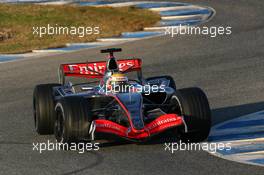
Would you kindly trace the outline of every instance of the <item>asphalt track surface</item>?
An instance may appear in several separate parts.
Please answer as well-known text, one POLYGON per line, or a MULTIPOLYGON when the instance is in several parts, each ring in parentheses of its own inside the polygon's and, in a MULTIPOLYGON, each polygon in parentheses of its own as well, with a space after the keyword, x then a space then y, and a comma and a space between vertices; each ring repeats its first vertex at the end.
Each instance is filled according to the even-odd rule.
MULTIPOLYGON (((95 152, 87 152, 83 154, 67 151, 48 151, 41 154, 32 150, 32 142, 46 142, 47 138, 54 141, 52 136, 38 136, 33 130, 32 103, 32 92, 35 85, 41 83, 57 82, 57 68, 60 63, 90 60, 104 59, 104 55, 100 54, 98 49, 91 49, 54 56, 30 59, 0 64, 0 153, 0 174, 193 174, 264 174, 264 168, 232 162, 214 157, 203 151, 178 151, 173 154, 164 151, 164 146, 161 142, 141 145, 133 144, 110 144, 95 152)), ((183 1, 213 7, 217 13, 213 20, 205 25, 212 26, 232 26, 232 35, 213 38, 199 35, 155 38, 128 43, 121 45, 124 51, 116 55, 120 58, 135 56, 143 58, 145 76, 149 76, 165 74, 171 75, 175 78, 178 88, 194 86, 198 86, 205 90, 208 96, 212 110, 214 124, 234 117, 264 109, 264 49, 264 23, 264 4, 262 0, 232 0, 213 0, 208 1, 183 1)))

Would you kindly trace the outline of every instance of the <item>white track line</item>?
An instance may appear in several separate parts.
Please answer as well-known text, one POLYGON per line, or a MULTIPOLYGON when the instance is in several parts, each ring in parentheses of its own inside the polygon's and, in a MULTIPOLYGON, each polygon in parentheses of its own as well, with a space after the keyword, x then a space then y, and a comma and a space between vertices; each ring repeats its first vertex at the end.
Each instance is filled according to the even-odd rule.
POLYGON ((222 157, 223 158, 229 160, 235 161, 237 162, 251 164, 259 166, 264 166, 263 164, 260 164, 251 162, 252 160, 257 159, 264 159, 264 151, 259 151, 255 152, 245 153, 230 155, 222 157))
POLYGON ((142 38, 100 38, 98 39, 97 40, 97 41, 104 42, 112 42, 127 41, 133 41, 141 39, 142 38))
POLYGON ((97 7, 101 7, 105 6, 112 7, 121 7, 132 6, 140 4, 148 3, 148 1, 142 1, 140 2, 123 2, 119 3, 105 4, 93 5, 91 6, 97 7))
MULTIPOLYGON (((258 151, 254 152, 250 152, 244 153, 239 154, 242 156, 243 155, 244 156, 257 155, 264 156, 264 151, 258 151)), ((237 153, 236 155, 238 155, 237 153)))
POLYGON ((240 153, 239 154, 227 155, 226 158, 229 159, 235 160, 238 159, 241 161, 249 161, 255 159, 264 159, 264 151, 256 151, 256 152, 240 153))
POLYGON ((208 16, 206 15, 202 15, 198 14, 200 15, 190 15, 176 16, 162 16, 161 19, 164 20, 183 20, 190 19, 199 18, 204 19, 208 16))
POLYGON ((199 6, 194 5, 190 5, 188 6, 176 6, 168 7, 152 8, 147 9, 149 10, 159 12, 165 11, 169 11, 174 10, 172 11, 177 10, 185 10, 196 9, 200 9, 198 10, 203 9, 207 9, 199 6))
POLYGON ((182 27, 178 26, 163 26, 159 27, 147 27, 143 29, 146 31, 152 31, 161 30, 165 30, 169 27, 173 27, 175 29, 179 28, 177 29, 181 28, 182 30, 187 28, 190 26, 180 26, 182 27))
POLYGON ((38 5, 64 5, 74 3, 71 1, 66 1, 68 2, 64 1, 56 1, 54 2, 49 2, 37 3, 34 4, 38 5))

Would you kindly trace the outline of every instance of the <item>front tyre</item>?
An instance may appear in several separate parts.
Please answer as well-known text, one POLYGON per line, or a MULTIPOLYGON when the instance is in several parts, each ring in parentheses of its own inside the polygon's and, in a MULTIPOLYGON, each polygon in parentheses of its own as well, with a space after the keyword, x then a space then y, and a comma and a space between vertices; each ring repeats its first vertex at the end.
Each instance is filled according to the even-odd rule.
POLYGON ((42 85, 37 85, 34 90, 33 97, 33 110, 34 118, 35 130, 36 130, 38 134, 42 135, 53 134, 54 132, 55 111, 54 108, 55 107, 54 102, 53 91, 53 87, 60 86, 62 85, 58 84, 40 84, 42 85))
POLYGON ((68 143, 73 142, 78 142, 80 141, 89 139, 89 132, 91 121, 91 117, 90 117, 88 100, 83 97, 79 96, 68 96, 70 97, 65 97, 58 101, 55 108, 56 112, 55 129, 55 137, 58 142, 68 143))
POLYGON ((208 100, 204 92, 199 88, 184 88, 186 89, 181 89, 171 98, 172 102, 173 103, 177 102, 178 104, 178 109, 180 113, 184 118, 185 123, 187 127, 187 132, 180 132, 180 139, 186 142, 200 142, 205 140, 208 136, 210 131, 211 125, 211 112, 208 100))

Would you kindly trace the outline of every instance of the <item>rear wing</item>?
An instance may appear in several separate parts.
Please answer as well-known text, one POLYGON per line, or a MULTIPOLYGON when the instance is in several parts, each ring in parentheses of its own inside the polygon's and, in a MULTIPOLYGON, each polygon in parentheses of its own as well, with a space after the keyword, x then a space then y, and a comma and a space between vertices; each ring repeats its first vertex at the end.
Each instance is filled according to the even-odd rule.
MULTIPOLYGON (((65 78, 65 77, 69 76, 74 77, 89 78, 87 79, 93 78, 97 78, 101 79, 104 75, 106 70, 106 66, 107 62, 105 61, 100 61, 96 62, 90 62, 63 64, 60 65, 59 71, 59 75, 60 83, 64 84, 65 78)), ((140 71, 141 73, 141 67, 142 63, 141 59, 126 59, 124 60, 117 60, 118 67, 120 72, 125 73, 133 71, 140 71)))

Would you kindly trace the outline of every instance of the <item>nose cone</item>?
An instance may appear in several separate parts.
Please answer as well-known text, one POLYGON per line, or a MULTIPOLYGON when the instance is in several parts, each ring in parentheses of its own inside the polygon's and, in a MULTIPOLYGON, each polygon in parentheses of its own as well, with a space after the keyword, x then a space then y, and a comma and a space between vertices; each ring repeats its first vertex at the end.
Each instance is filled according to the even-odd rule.
POLYGON ((139 93, 119 93, 121 94, 117 94, 117 96, 127 109, 129 114, 131 115, 127 116, 131 118, 130 119, 132 122, 133 128, 139 132, 144 129, 144 124, 142 114, 142 95, 139 93))

